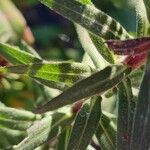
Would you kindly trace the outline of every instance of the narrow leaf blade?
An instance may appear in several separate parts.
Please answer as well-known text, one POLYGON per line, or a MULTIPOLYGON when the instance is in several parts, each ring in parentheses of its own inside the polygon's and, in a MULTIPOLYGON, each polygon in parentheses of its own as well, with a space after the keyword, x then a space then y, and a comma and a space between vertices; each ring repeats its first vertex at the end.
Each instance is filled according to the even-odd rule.
POLYGON ((37 114, 38 113, 41 113, 59 108, 69 104, 71 104, 77 101, 97 94, 101 94, 114 86, 120 82, 125 78, 125 76, 129 74, 131 70, 132 69, 121 66, 109 66, 104 69, 94 74, 93 74, 85 79, 78 82, 70 88, 65 91, 61 94, 56 97, 44 105, 36 109, 37 114))

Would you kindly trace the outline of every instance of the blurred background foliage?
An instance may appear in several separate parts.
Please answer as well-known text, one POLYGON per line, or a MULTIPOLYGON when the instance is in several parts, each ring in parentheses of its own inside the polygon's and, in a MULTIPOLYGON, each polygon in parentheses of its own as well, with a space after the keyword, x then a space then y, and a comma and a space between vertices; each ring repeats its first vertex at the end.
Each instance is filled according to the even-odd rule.
MULTIPOLYGON (((7 29, 10 28, 9 35, 13 37, 8 42, 19 45, 22 38, 29 44, 33 46, 44 59, 51 60, 70 60, 81 61, 83 54, 83 50, 78 40, 73 23, 70 22, 59 15, 49 10, 48 8, 37 2, 37 0, 23 0, 19 1, 17 0, 13 0, 13 2, 19 10, 23 16, 19 16, 18 20, 18 24, 14 23, 18 14, 15 16, 17 10, 10 7, 8 12, 3 10, 4 9, 1 4, 5 3, 4 0, 0 0, 0 23, 5 22, 7 25, 7 29)), ((24 108, 28 110, 32 110, 35 104, 35 101, 40 101, 42 91, 40 87, 35 83, 29 79, 21 76, 13 75, 9 75, 4 78, 1 78, 0 87, 0 98, 3 103, 8 106, 18 108, 24 108)), ((132 7, 130 0, 93 0, 94 4, 99 8, 108 14, 112 16, 117 20, 130 32, 134 34, 135 30, 135 12, 132 7)), ((108 111, 113 112, 111 104, 111 108, 107 107, 108 111)), ((3 41, 8 41, 6 37, 3 41)), ((57 94, 56 90, 53 95, 57 94)))

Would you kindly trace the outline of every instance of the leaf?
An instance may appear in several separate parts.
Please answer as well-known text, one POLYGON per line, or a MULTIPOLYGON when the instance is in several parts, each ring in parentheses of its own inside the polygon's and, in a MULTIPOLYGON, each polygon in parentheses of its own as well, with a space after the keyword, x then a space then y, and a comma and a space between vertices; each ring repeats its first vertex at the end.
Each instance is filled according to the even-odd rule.
POLYGON ((102 70, 97 72, 98 73, 93 74, 85 79, 78 82, 70 88, 65 91, 44 105, 36 109, 35 113, 41 113, 52 110, 57 109, 66 105, 71 104, 75 102, 84 98, 90 97, 97 94, 101 94, 114 86, 120 82, 125 78, 125 76, 129 74, 131 70, 132 69, 124 67, 121 65, 116 65, 112 66, 109 66, 102 70))
POLYGON ((92 138, 98 126, 99 121, 101 116, 101 97, 94 97, 91 99, 92 103, 90 107, 90 109, 88 105, 89 104, 85 104, 78 114, 75 121, 68 144, 67 150, 73 149, 77 150, 79 149, 86 150, 87 146, 89 145, 92 138))
POLYGON ((92 4, 91 0, 75 0, 84 4, 92 4))
POLYGON ((98 126, 99 120, 100 122, 101 112, 101 99, 102 101, 101 97, 93 97, 91 100, 91 104, 90 113, 88 119, 86 123, 86 125, 84 129, 84 131, 82 135, 82 138, 80 142, 79 149, 86 150, 87 146, 89 145, 96 130, 98 126))
POLYGON ((117 130, 117 149, 121 149, 124 150, 129 149, 129 132, 128 134, 129 128, 129 114, 130 108, 129 103, 130 99, 128 98, 130 98, 128 94, 128 89, 126 88, 129 88, 125 85, 124 81, 122 84, 121 82, 118 86, 119 91, 118 94, 119 105, 118 108, 118 113, 117 130))
POLYGON ((75 120, 75 124, 73 126, 70 137, 68 144, 67 149, 68 150, 71 148, 72 149, 77 149, 77 145, 78 147, 80 143, 79 144, 84 128, 84 127, 86 123, 88 116, 89 116, 90 108, 89 104, 85 103, 79 112, 75 120))
POLYGON ((33 125, 27 130, 28 136, 21 142, 17 145, 13 146, 12 149, 17 150, 23 149, 27 150, 34 149, 43 144, 49 140, 55 138, 57 135, 58 137, 60 127, 63 128, 72 122, 72 117, 65 113, 61 113, 55 112, 57 113, 50 114, 50 113, 45 115, 41 120, 35 121, 33 125))
POLYGON ((16 120, 29 121, 34 121, 36 119, 40 119, 41 115, 37 115, 32 113, 32 112, 21 110, 16 109, 12 108, 4 107, 0 107, 0 118, 4 118, 16 120))
POLYGON ((108 114, 104 113, 106 114, 102 114, 101 121, 100 119, 99 125, 96 132, 96 137, 99 143, 101 148, 103 149, 101 150, 115 150, 116 148, 116 136, 117 132, 116 134, 117 131, 116 126, 113 121, 108 114))
POLYGON ((37 57, 36 57, 33 55, 24 51, 23 51, 16 47, 12 46, 11 46, 8 44, 0 43, 0 54, 5 58, 11 62, 13 64, 26 64, 33 63, 42 62, 42 60, 37 57))
POLYGON ((137 31, 137 36, 139 37, 146 36, 147 34, 149 24, 146 11, 145 5, 143 1, 137 0, 134 2, 134 4, 136 12, 136 27, 137 25, 136 29, 137 31))
POLYGON ((135 112, 133 125, 131 138, 131 142, 130 149, 132 150, 136 149, 138 150, 142 149, 145 150, 149 149, 150 143, 150 132, 149 134, 150 120, 149 118, 150 114, 150 83, 149 77, 150 71, 149 73, 150 59, 150 54, 148 54, 147 63, 145 70, 143 81, 142 81, 139 94, 136 108, 135 112))
POLYGON ((57 150, 66 150, 67 146, 68 139, 70 134, 71 128, 71 126, 67 126, 66 128, 62 130, 61 134, 59 135, 58 142, 57 150))
POLYGON ((49 62, 47 63, 39 63, 24 65, 20 65, 5 67, 0 67, 0 72, 3 73, 10 73, 23 74, 28 76, 41 82, 50 87, 57 88, 61 86, 63 83, 64 87, 62 88, 71 86, 73 83, 78 81, 87 77, 91 74, 91 69, 88 65, 81 63, 62 62, 49 62), (59 84, 60 82, 60 86, 59 84))
POLYGON ((39 120, 41 117, 41 115, 36 115, 31 112, 22 110, 20 110, 12 108, 5 107, 1 106, 0 109, 0 138, 2 135, 2 142, 0 142, 0 148, 2 148, 3 149, 12 145, 15 145, 22 141, 27 135, 26 130, 32 125, 35 120, 39 120))
MULTIPOLYGON (((51 86, 48 84, 50 84, 49 82, 44 80, 45 81, 41 80, 40 83, 41 83, 43 84, 39 84, 39 82, 35 82, 33 80, 32 85, 33 89, 33 93, 35 96, 37 106, 38 104, 51 98, 51 97, 55 97, 52 95, 57 92, 54 92, 58 89, 62 89, 64 90, 64 85, 57 84, 56 89, 53 89, 45 86, 43 85, 51 86), (58 85, 58 88, 57 87, 58 85)), ((19 44, 20 49, 32 54, 33 55, 40 59, 42 59, 38 53, 37 53, 35 49, 34 49, 24 41, 21 41, 19 44)), ((39 78, 38 80, 40 80, 39 78)), ((52 84, 54 84, 53 82, 52 84)))
POLYGON ((94 35, 95 34, 90 34, 91 38, 93 42, 97 48, 97 49, 104 59, 111 64, 114 64, 115 62, 114 57, 112 53, 105 43, 103 39, 94 35))
POLYGON ((147 17, 150 23, 150 1, 148 0, 143 0, 143 1, 145 5, 147 16, 147 17))
MULTIPOLYGON (((107 46, 105 46, 105 45, 101 38, 91 33, 87 33, 89 32, 84 28, 81 26, 77 24, 75 24, 77 33, 78 35, 78 37, 81 43, 83 48, 84 48, 85 52, 87 52, 92 59, 94 63, 97 68, 101 68, 101 69, 105 67, 107 63, 106 63, 104 59, 106 59, 108 62, 113 63, 114 63, 113 55, 112 55, 107 46), (101 56, 102 54, 102 58, 101 56)), ((90 2, 92 1, 85 2, 84 0, 84 4, 89 4, 94 5, 90 2)), ((83 0, 79 1, 82 2, 82 1, 83 0)))
POLYGON ((106 62, 98 51, 96 45, 93 44, 95 43, 93 43, 91 38, 90 35, 86 29, 81 26, 77 24, 75 24, 77 33, 78 35, 78 37, 82 45, 82 46, 87 54, 89 55, 93 62, 96 67, 101 69, 105 68, 105 67, 107 64, 107 62, 106 62))
POLYGON ((0 119, 0 126, 5 126, 3 127, 9 128, 15 130, 19 130, 23 131, 30 127, 32 125, 32 121, 25 121, 19 120, 21 121, 16 120, 1 118, 0 119))
POLYGON ((40 0, 40 1, 51 9, 55 11, 65 17, 74 22, 79 24, 84 27, 91 32, 105 39, 117 39, 121 37, 121 39, 125 39, 127 37, 129 38, 130 36, 121 25, 109 16, 104 13, 93 6, 92 6, 88 4, 85 5, 85 4, 75 1, 61 0, 40 0))
POLYGON ((32 126, 27 130, 28 134, 28 138, 25 138, 22 142, 15 146, 13 146, 13 149, 16 150, 24 149, 27 150, 33 149, 44 143, 44 142, 48 140, 49 134, 51 130, 51 126, 52 118, 51 116, 47 117, 46 117, 41 120, 35 122, 33 126, 32 126))
POLYGON ((27 135, 26 131, 14 130, 10 128, 2 127, 0 125, 0 135, 3 135, 4 137, 3 143, 5 141, 7 141, 7 145, 4 145, 6 146, 1 148, 3 149, 12 145, 18 144, 20 142, 24 139, 27 135))

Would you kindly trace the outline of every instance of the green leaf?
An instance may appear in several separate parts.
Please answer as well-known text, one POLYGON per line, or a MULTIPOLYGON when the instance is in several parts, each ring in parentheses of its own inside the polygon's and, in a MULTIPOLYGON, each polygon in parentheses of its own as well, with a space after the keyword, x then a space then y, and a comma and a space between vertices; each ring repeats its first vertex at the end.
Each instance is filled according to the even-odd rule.
POLYGON ((39 63, 24 65, 20 65, 5 67, 0 67, 0 72, 3 73, 10 73, 23 74, 28 76, 39 81, 40 82, 48 86, 53 88, 57 88, 61 86, 62 85, 64 85, 64 87, 68 87, 72 85, 73 83, 78 81, 87 77, 91 74, 91 69, 88 65, 81 63, 62 62, 49 62, 45 63, 39 63))
POLYGON ((3 136, 2 141, 1 143, 0 141, 0 148, 4 149, 5 148, 12 145, 15 145, 22 141, 27 135, 26 131, 32 124, 35 120, 37 120, 41 118, 41 115, 36 115, 31 112, 22 110, 14 109, 15 108, 2 107, 1 105, 0 110, 0 137, 3 136))
MULTIPOLYGON (((58 91, 55 90, 60 89, 64 90, 65 85, 64 87, 63 83, 62 85, 58 84, 55 84, 56 86, 55 85, 56 89, 53 89, 45 86, 45 85, 50 86, 50 84, 54 84, 53 82, 48 81, 40 79, 37 79, 41 81, 39 82, 43 84, 39 84, 38 82, 34 82, 33 80, 32 84, 33 90, 33 94, 35 95, 35 99, 38 101, 36 101, 37 105, 42 102, 47 100, 55 96, 52 95, 58 91)), ((19 45, 20 49, 32 54, 33 55, 40 59, 42 59, 38 53, 37 53, 35 49, 34 49, 25 42, 26 41, 21 41, 19 45)))
POLYGON ((137 34, 138 38, 140 35, 140 37, 145 36, 147 35, 147 31, 149 26, 149 24, 146 11, 145 5, 143 1, 137 0, 134 2, 134 4, 136 12, 136 24, 137 28, 136 26, 137 34))
POLYGON ((143 1, 145 5, 147 16, 147 17, 150 23, 150 1, 148 0, 143 0, 143 1))
POLYGON ((103 149, 101 150, 115 150, 116 148, 116 133, 117 135, 116 123, 115 125, 113 121, 110 116, 111 115, 104 113, 106 114, 102 114, 101 121, 100 119, 99 125, 96 132, 96 137, 99 143, 101 148, 103 149))
POLYGON ((114 57, 111 51, 107 46, 106 44, 105 46, 104 40, 102 38, 98 37, 93 34, 90 34, 91 38, 91 39, 97 48, 97 49, 104 59, 108 62, 112 64, 116 63, 115 62, 114 57))
POLYGON ((19 130, 23 131, 30 127, 32 125, 32 121, 23 121, 21 120, 17 121, 19 120, 14 120, 10 119, 0 118, 0 126, 2 126, 13 129, 14 130, 19 130))
POLYGON ((86 124, 84 128, 84 132, 82 134, 82 138, 80 142, 80 144, 78 148, 79 149, 86 150, 87 146, 89 145, 96 130, 98 126, 100 120, 101 114, 101 97, 96 97, 96 96, 91 99, 91 104, 90 113, 88 118, 86 122, 86 124))
POLYGON ((69 137, 71 129, 71 126, 67 126, 66 128, 62 130, 61 134, 59 135, 58 142, 57 150, 66 150, 67 146, 67 144, 69 137))
POLYGON ((12 145, 18 144, 20 142, 25 138, 27 134, 26 131, 22 131, 10 129, 11 128, 1 127, 0 125, 0 135, 3 135, 2 142, 1 141, 0 143, 0 147, 1 147, 3 148, 2 149, 3 149, 12 145), (2 143, 3 141, 4 143, 3 144, 2 143), (5 143, 5 145, 3 145, 4 144, 5 143), (3 147, 2 146, 5 146, 3 147))
POLYGON ((142 81, 139 94, 136 108, 135 112, 133 125, 131 138, 131 142, 130 149, 133 150, 137 149, 138 150, 142 149, 144 150, 149 149, 150 143, 150 132, 149 134, 150 126, 150 118, 149 120, 150 112, 150 81, 149 77, 150 71, 149 73, 150 61, 150 52, 148 55, 146 68, 145 71, 143 81, 142 81))
POLYGON ((77 149, 77 147, 78 147, 80 143, 79 144, 81 137, 82 139, 82 134, 88 117, 89 116, 90 108, 89 104, 85 103, 79 112, 75 120, 75 123, 72 130, 68 144, 67 149, 67 150, 72 149, 77 149))
POLYGON ((75 0, 84 4, 92 4, 91 0, 75 0))
POLYGON ((55 11, 65 17, 74 22, 79 24, 84 27, 91 32, 105 39, 120 39, 120 36, 122 40, 123 39, 128 37, 129 38, 130 36, 121 25, 109 16, 107 15, 103 12, 99 10, 92 5, 86 4, 86 5, 82 3, 76 1, 60 0, 40 0, 40 1, 51 9, 55 11))
POLYGON ((37 121, 35 121, 33 125, 28 129, 27 130, 28 135, 27 135, 25 139, 17 145, 12 147, 14 150, 18 150, 23 149, 27 150, 34 149, 43 144, 49 140, 55 138, 57 135, 58 137, 60 126, 63 130, 63 128, 69 125, 72 121, 72 115, 71 117, 68 113, 68 111, 66 115, 66 113, 58 113, 58 112, 51 114, 50 112, 42 117, 45 117, 37 121))
POLYGON ((93 43, 91 38, 90 35, 86 29, 81 26, 77 24, 75 24, 77 33, 78 35, 78 37, 82 46, 87 54, 88 54, 96 67, 101 69, 105 68, 105 67, 107 64, 107 62, 106 62, 98 51, 96 45, 93 44, 95 43, 93 43))
POLYGON ((17 47, 12 46, 8 44, 0 43, 0 54, 9 61, 13 64, 26 64, 33 63, 42 62, 42 60, 40 58, 36 57, 35 56, 31 54, 21 50, 17 47))
POLYGON ((128 88, 125 84, 124 82, 118 85, 118 97, 119 103, 118 110, 118 114, 117 131, 117 149, 123 149, 121 150, 125 149, 123 150, 129 149, 129 135, 128 131, 129 125, 129 113, 130 109, 129 102, 130 100, 128 94, 127 88, 128 88))
POLYGON ((26 150, 30 150, 35 148, 47 141, 49 138, 49 134, 51 130, 51 126, 52 118, 51 116, 47 117, 46 117, 40 120, 35 122, 33 126, 32 126, 27 130, 28 134, 28 137, 23 140, 22 142, 15 146, 13 146, 13 149, 16 150, 24 149, 26 150))
POLYGON ((40 119, 41 115, 38 115, 34 114, 31 112, 23 110, 13 109, 15 108, 4 107, 0 107, 0 118, 4 118, 16 120, 29 121, 34 121, 36 119, 40 119))
POLYGON ((101 97, 93 97, 91 100, 91 105, 89 108, 88 104, 85 104, 77 116, 71 133, 70 140, 69 140, 67 149, 69 150, 72 149, 78 150, 79 149, 86 150, 87 146, 89 145, 92 138, 98 126, 99 121, 101 116, 101 97))
POLYGON ((57 109, 66 105, 71 104, 75 102, 84 98, 90 97, 97 94, 104 94, 102 93, 108 90, 120 82, 130 73, 131 69, 132 68, 128 68, 121 65, 115 65, 113 66, 109 66, 102 70, 97 72, 98 73, 93 74, 89 77, 78 82, 71 87, 44 105, 36 109, 37 114, 38 113, 41 113, 52 110, 57 109))

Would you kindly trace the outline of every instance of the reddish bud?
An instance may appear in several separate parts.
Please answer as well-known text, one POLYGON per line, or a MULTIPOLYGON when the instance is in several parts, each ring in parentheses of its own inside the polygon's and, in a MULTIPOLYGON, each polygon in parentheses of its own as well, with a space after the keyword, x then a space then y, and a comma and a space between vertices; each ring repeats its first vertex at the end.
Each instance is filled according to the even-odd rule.
MULTIPOLYGON (((8 64, 9 64, 7 60, 0 55, 0 66, 8 66, 8 64)), ((2 73, 1 75, 0 73, 0 80, 3 76, 2 73)))
POLYGON ((133 55, 127 56, 123 62, 125 64, 134 69, 139 67, 145 62, 147 53, 146 52, 138 55, 133 56, 135 55, 133 55))
POLYGON ((77 113, 81 108, 83 103, 83 101, 81 100, 77 102, 73 105, 72 110, 73 113, 77 113))

